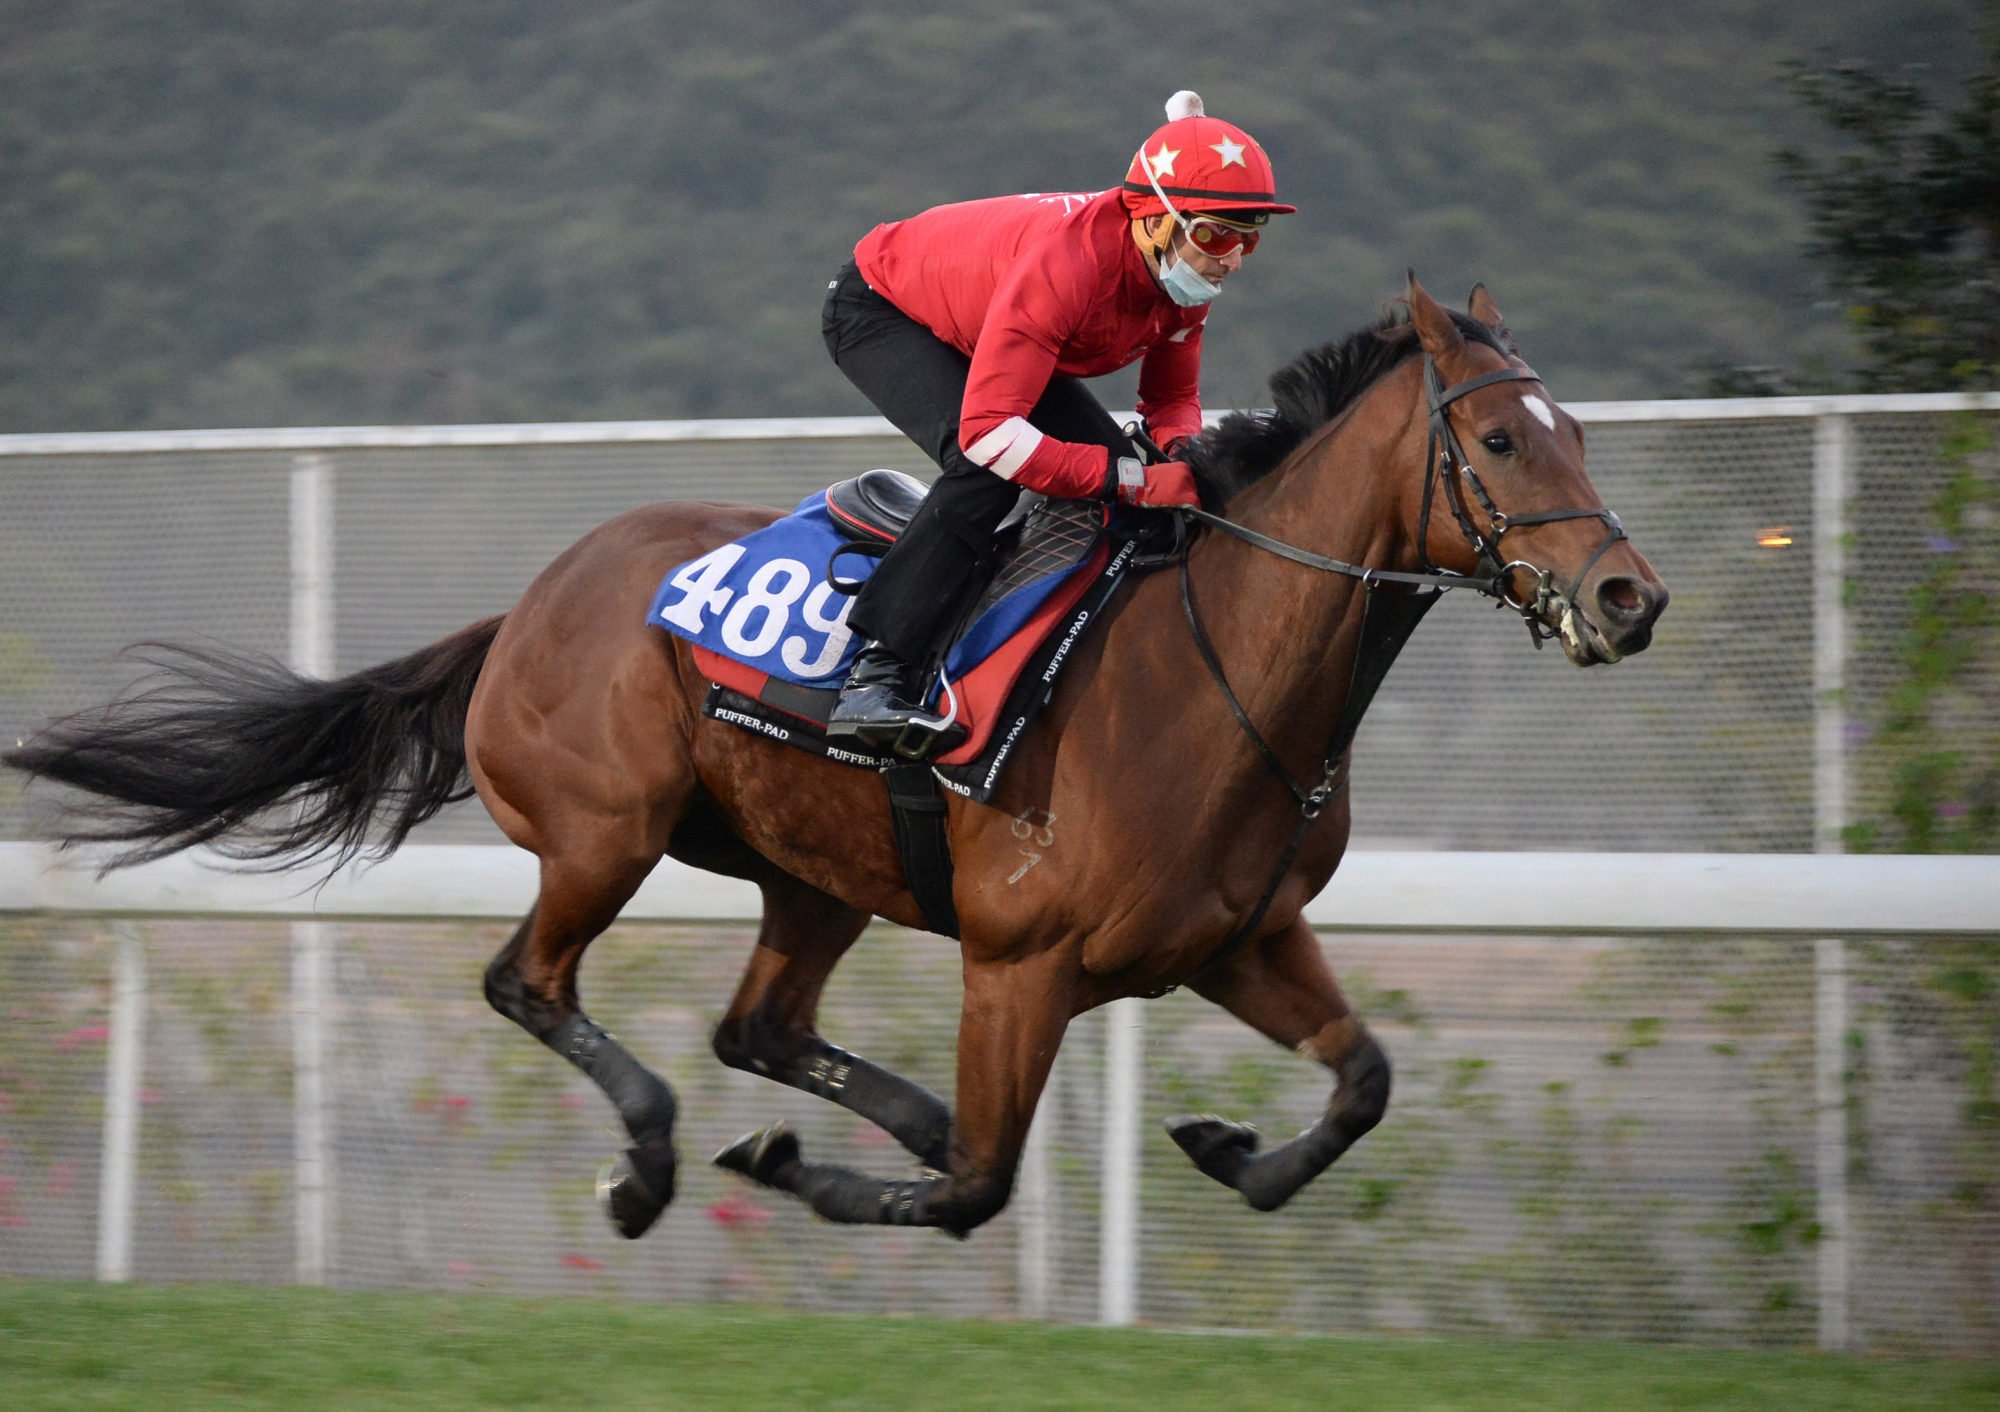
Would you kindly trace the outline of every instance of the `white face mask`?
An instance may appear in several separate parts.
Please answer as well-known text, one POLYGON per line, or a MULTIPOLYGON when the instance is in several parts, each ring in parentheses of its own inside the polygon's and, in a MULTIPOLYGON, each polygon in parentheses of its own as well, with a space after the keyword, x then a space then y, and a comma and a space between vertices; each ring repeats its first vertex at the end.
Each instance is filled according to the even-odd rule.
POLYGON ((1187 261, 1167 251, 1162 253, 1160 259, 1159 280, 1175 304, 1184 307, 1196 307, 1212 301, 1222 290, 1221 284, 1213 282, 1202 275, 1187 261))

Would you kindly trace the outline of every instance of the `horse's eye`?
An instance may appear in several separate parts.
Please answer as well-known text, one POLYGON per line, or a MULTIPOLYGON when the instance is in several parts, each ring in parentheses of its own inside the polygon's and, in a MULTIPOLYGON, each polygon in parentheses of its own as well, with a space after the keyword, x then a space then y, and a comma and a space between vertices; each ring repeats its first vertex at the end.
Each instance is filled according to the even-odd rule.
POLYGON ((1515 448, 1512 439, 1507 433, 1496 431, 1481 438, 1481 445, 1494 455, 1505 456, 1513 454, 1515 448))

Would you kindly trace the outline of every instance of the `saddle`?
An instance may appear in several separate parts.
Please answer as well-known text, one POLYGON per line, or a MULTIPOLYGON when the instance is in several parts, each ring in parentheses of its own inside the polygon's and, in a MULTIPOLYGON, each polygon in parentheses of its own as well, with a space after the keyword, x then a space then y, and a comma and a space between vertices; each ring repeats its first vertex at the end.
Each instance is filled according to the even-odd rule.
MULTIPOLYGON (((1015 590, 1082 564, 1106 526, 1106 509, 1091 502, 1053 500, 1032 491, 1024 491, 996 529, 1000 569, 966 618, 967 625, 976 625, 986 611, 1015 590)), ((877 468, 832 485, 825 492, 828 511, 862 543, 891 544, 909 524, 929 490, 925 483, 901 471, 877 468)), ((959 651, 967 639, 962 633, 954 643, 953 656, 962 662, 971 654, 959 651)))
POLYGON ((825 490, 828 511, 858 536, 892 542, 908 524, 925 498, 928 487, 913 476, 891 469, 874 469, 837 483, 825 490))

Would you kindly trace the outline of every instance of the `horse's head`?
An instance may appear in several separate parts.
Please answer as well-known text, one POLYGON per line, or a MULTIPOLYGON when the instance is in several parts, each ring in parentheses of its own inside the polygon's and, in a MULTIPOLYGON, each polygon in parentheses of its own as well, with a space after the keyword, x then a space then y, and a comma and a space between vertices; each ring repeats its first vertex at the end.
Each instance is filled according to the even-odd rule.
POLYGON ((1424 354, 1430 457, 1417 516, 1419 545, 1430 564, 1456 573, 1497 579, 1493 587, 1526 618, 1537 640, 1558 636, 1569 659, 1579 667, 1614 661, 1646 648, 1669 591, 1603 504, 1585 472, 1584 431, 1554 400, 1517 353, 1496 304, 1481 285, 1472 292, 1469 315, 1493 331, 1505 354, 1464 332, 1410 274, 1408 302, 1424 354))

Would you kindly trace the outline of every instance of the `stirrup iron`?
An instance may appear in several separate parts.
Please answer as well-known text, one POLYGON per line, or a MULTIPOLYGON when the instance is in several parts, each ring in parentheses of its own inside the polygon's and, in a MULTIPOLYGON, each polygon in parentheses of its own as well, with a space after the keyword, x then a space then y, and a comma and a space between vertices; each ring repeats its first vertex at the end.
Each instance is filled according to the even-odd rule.
MULTIPOLYGON (((967 734, 958 724, 960 702, 951 682, 940 666, 936 677, 946 703, 946 712, 940 716, 914 715, 904 724, 893 745, 894 753, 906 759, 919 760, 942 753, 956 745, 967 734)), ((918 695, 920 701, 926 693, 920 689, 918 695)))

